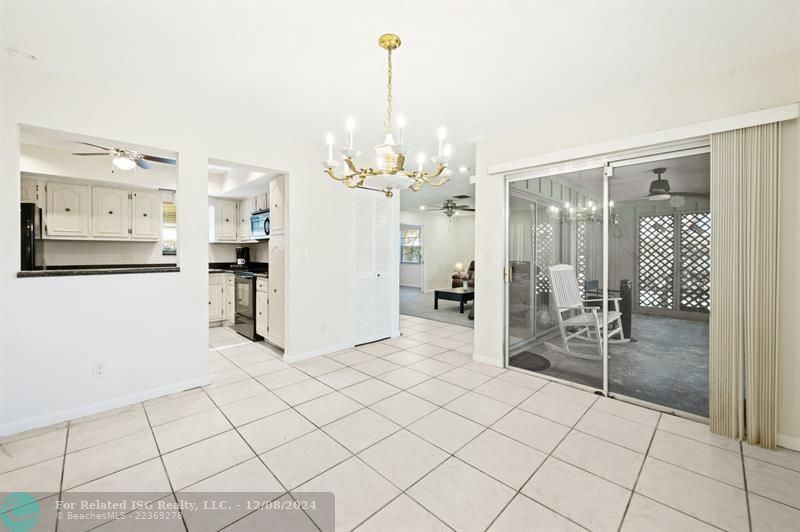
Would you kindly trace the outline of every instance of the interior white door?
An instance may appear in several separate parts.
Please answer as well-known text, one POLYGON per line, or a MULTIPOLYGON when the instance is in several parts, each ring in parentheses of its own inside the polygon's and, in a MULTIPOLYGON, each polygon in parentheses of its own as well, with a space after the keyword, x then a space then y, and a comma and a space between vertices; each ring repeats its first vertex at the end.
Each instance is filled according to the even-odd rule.
POLYGON ((383 196, 372 191, 357 190, 355 199, 354 234, 355 271, 354 308, 355 323, 354 334, 354 344, 360 344, 375 341, 391 336, 393 271, 395 241, 392 220, 392 202, 383 196))

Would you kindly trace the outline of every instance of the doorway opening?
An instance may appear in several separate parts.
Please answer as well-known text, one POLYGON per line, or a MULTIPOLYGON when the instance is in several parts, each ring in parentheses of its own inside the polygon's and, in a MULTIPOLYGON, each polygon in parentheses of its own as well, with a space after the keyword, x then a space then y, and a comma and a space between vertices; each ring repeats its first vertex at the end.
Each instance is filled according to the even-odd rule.
POLYGON ((507 366, 533 372, 547 378, 571 382, 607 394, 703 417, 708 417, 708 321, 710 310, 710 238, 712 222, 710 207, 710 162, 707 148, 615 163, 574 172, 515 179, 508 182, 507 255, 507 366), (604 310, 603 295, 609 299, 604 310))

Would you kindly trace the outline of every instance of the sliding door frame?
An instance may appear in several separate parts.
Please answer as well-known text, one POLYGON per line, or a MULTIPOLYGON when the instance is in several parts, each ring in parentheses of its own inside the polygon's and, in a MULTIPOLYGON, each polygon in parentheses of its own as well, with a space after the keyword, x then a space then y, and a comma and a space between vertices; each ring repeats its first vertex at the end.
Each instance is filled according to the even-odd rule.
MULTIPOLYGON (((603 232, 602 267, 603 289, 603 323, 607 323, 608 304, 609 246, 609 211, 605 208, 609 203, 609 181, 613 179, 614 169, 634 165, 701 154, 710 152, 710 136, 703 136, 592 157, 560 162, 556 165, 545 165, 505 175, 504 224, 504 365, 507 369, 530 374, 530 371, 514 367, 509 364, 510 352, 509 304, 510 300, 510 267, 509 246, 510 200, 512 193, 511 184, 518 181, 551 177, 582 170, 603 168, 603 216, 602 220, 603 232)), ((602 344, 602 388, 597 388, 543 374, 537 373, 537 377, 565 384, 657 410, 676 414, 689 418, 702 420, 706 418, 658 404, 615 393, 609 391, 608 339, 604 333, 602 344)), ((638 233, 635 241, 638 246, 638 233)))

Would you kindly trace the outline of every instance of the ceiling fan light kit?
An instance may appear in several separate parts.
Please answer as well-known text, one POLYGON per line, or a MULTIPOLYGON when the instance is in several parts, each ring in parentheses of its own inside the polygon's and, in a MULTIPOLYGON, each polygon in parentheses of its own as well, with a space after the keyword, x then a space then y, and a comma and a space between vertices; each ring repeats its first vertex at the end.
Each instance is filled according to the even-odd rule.
POLYGON ((121 170, 125 171, 133 169, 137 164, 131 159, 127 157, 123 156, 117 156, 112 159, 112 162, 115 167, 121 170))
POLYGON ((395 120, 392 105, 392 52, 401 45, 400 37, 393 34, 385 34, 379 37, 378 44, 388 53, 387 80, 386 116, 384 123, 385 135, 383 143, 375 146, 376 162, 374 167, 357 167, 354 159, 361 155, 360 151, 354 148, 353 142, 355 123, 351 116, 347 121, 347 146, 338 150, 344 161, 343 174, 337 176, 337 171, 342 163, 334 158, 333 150, 334 140, 332 133, 327 133, 326 142, 328 148, 327 159, 321 163, 327 175, 350 188, 359 188, 383 192, 387 198, 391 198, 395 190, 406 190, 419 191, 424 185, 441 186, 447 182, 452 172, 448 167, 452 150, 449 144, 445 144, 446 132, 443 127, 438 130, 438 154, 430 159, 435 165, 435 169, 429 173, 425 171, 426 156, 420 152, 417 157, 418 166, 416 170, 407 170, 405 166, 412 147, 404 143, 405 118, 399 114, 395 120))

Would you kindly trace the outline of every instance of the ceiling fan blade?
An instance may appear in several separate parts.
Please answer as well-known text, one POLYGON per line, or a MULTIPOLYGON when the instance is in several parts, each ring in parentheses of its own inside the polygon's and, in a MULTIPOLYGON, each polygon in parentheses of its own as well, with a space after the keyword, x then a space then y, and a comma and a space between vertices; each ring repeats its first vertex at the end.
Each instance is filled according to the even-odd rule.
POLYGON ((152 168, 152 165, 142 159, 135 159, 135 161, 136 165, 145 170, 152 168))
POLYGON ((165 158, 156 156, 147 155, 143 155, 142 158, 149 161, 157 162, 165 164, 176 165, 177 161, 174 159, 165 158))
POLYGON ((469 208, 472 206, 466 205, 457 205, 453 207, 457 209, 464 209, 469 208))
POLYGON ((90 143, 79 141, 75 141, 78 143, 85 145, 94 147, 111 152, 115 151, 114 150, 110 148, 105 147, 90 143))
POLYGON ((475 212, 475 208, 467 207, 468 208, 463 208, 460 210, 471 212, 475 212))
POLYGON ((670 194, 675 195, 673 196, 693 197, 697 197, 706 198, 710 197, 709 193, 703 193, 683 192, 671 192, 670 194))
POLYGON ((108 156, 111 154, 107 153, 101 153, 94 152, 90 153, 72 153, 72 155, 81 156, 108 156))

